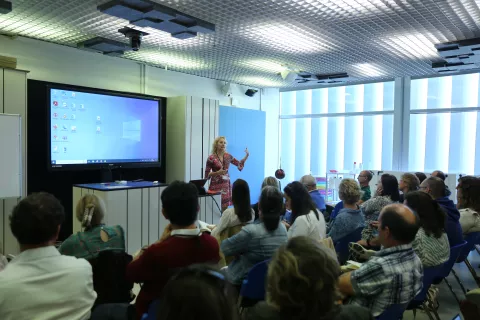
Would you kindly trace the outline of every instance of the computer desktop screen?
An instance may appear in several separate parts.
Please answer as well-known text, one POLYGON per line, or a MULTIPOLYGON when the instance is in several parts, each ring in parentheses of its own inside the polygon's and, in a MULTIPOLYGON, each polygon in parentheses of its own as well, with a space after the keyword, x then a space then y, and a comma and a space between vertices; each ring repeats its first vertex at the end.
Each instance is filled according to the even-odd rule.
POLYGON ((126 96, 80 91, 67 90, 51 87, 49 91, 50 103, 50 163, 52 168, 75 167, 88 165, 97 166, 117 164, 158 165, 160 161, 160 101, 150 97, 126 96))

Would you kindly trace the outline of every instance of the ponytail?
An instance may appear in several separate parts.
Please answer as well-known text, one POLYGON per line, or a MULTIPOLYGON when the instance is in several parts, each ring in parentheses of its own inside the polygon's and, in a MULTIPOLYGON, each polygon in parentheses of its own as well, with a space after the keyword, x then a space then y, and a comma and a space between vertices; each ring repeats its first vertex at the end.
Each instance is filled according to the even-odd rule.
POLYGON ((105 213, 105 207, 104 202, 100 198, 93 194, 85 194, 77 204, 76 209, 76 216, 82 227, 87 230, 102 223, 105 213))
POLYGON ((261 213, 261 219, 264 224, 266 230, 270 232, 274 231, 278 228, 280 221, 280 217, 283 211, 283 197, 279 189, 272 186, 268 186, 264 188, 263 187, 259 201, 259 210, 261 213))
POLYGON ((86 228, 84 229, 89 229, 91 226, 91 221, 95 210, 95 206, 93 203, 89 203, 91 204, 86 205, 84 210, 82 222, 82 227, 86 228))

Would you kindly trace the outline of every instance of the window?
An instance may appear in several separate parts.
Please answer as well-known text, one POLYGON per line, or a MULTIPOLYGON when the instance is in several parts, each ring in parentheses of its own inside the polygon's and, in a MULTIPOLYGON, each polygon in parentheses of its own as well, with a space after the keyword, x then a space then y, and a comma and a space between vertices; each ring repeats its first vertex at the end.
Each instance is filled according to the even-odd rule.
POLYGON ((477 124, 480 120, 479 95, 480 90, 478 73, 423 79, 411 80, 409 140, 408 149, 408 170, 431 172, 438 169, 449 173, 480 174, 480 150, 476 146, 476 141, 480 141, 480 127, 477 131, 477 124))
POLYGON ((297 180, 302 176, 311 173, 318 176, 325 176, 327 170, 352 170, 354 162, 358 164, 362 163, 364 168, 375 170, 392 170, 393 150, 394 82, 386 82, 326 88, 309 90, 282 92, 280 97, 281 103, 280 123, 281 127, 281 164, 286 174, 286 182, 297 180))

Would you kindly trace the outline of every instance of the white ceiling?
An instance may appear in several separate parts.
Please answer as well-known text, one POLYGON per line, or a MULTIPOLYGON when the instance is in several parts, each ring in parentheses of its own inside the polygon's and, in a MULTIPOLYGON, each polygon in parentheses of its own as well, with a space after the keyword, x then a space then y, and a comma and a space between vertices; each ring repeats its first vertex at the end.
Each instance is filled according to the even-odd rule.
MULTIPOLYGON (((212 34, 200 34, 195 38, 180 40, 173 38, 167 33, 155 29, 130 26, 151 33, 145 37, 140 51, 126 53, 123 57, 181 72, 258 87, 292 87, 278 76, 283 65, 313 73, 331 73, 346 72, 357 81, 366 81, 388 79, 397 76, 411 76, 430 75, 435 73, 431 68, 431 60, 439 58, 433 44, 476 37, 480 37, 480 0, 177 0, 173 1, 157 0, 155 2, 168 6, 216 25, 216 32, 212 34)), ((116 30, 128 25, 128 21, 103 14, 96 9, 97 5, 107 2, 92 0, 12 0, 14 8, 10 14, 0 15, 0 33, 16 34, 74 47, 79 42, 98 36, 126 42, 125 38, 116 30)))

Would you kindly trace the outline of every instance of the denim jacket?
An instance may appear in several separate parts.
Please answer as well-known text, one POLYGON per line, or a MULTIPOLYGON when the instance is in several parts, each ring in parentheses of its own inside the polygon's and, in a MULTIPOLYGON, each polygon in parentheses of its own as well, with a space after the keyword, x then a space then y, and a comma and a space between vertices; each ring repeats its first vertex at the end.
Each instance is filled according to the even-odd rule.
POLYGON ((288 240, 287 231, 284 225, 279 222, 278 228, 271 232, 267 231, 262 221, 259 221, 243 227, 241 231, 235 235, 221 242, 221 250, 225 256, 236 256, 236 258, 228 267, 227 272, 229 281, 235 284, 241 284, 250 269, 256 264, 260 262, 271 258, 277 249, 288 240))

